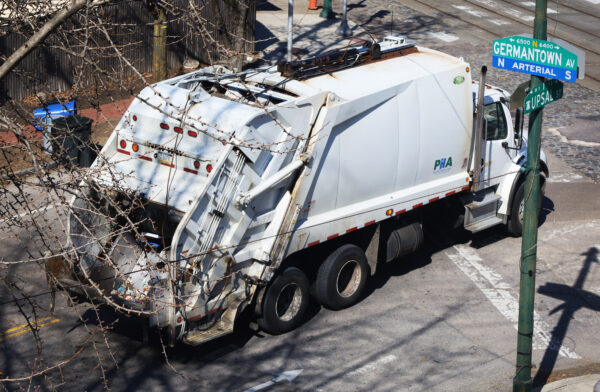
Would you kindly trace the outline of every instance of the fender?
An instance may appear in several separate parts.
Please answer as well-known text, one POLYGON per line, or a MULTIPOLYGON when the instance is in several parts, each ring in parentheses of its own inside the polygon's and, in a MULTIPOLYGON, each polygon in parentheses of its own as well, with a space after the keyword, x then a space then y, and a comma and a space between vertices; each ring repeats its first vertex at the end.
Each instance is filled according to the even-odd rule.
MULTIPOLYGON (((542 150, 540 153, 540 170, 543 174, 540 181, 540 189, 542 190, 542 194, 544 193, 545 185, 545 181, 549 176, 549 169, 546 161, 546 157, 542 150)), ((512 205, 514 194, 516 190, 521 183, 525 181, 525 173, 521 172, 516 176, 513 182, 508 203, 508 207, 512 205)), ((526 151, 516 158, 516 163, 521 167, 525 166, 527 154, 526 151)))

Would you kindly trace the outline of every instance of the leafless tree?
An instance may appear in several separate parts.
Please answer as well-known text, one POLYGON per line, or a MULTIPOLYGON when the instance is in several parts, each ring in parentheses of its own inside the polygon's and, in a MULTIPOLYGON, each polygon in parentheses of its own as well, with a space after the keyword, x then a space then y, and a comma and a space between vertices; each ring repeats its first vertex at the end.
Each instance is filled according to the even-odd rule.
MULTIPOLYGON (((138 60, 152 50, 147 40, 128 40, 152 30, 152 9, 160 8, 166 16, 168 26, 177 25, 179 29, 169 29, 167 45, 185 49, 190 42, 201 42, 205 62, 241 68, 243 58, 252 43, 245 29, 250 17, 252 2, 241 0, 187 0, 146 2, 125 0, 0 0, 0 23, 4 26, 0 39, 21 44, 1 54, 0 79, 5 90, 0 105, 0 236, 3 246, 0 252, 0 337, 4 358, 0 358, 0 388, 34 390, 40 387, 56 389, 74 379, 67 374, 82 358, 95 358, 95 364, 85 364, 92 371, 99 371, 105 389, 111 389, 107 367, 119 367, 109 331, 116 325, 105 322, 98 303, 107 304, 121 318, 134 314, 152 317, 158 310, 134 309, 115 299, 142 300, 148 293, 125 290, 121 293, 88 279, 88 270, 79 267, 79 279, 73 279, 71 273, 82 257, 80 247, 91 244, 104 249, 123 233, 128 232, 140 244, 135 251, 154 252, 157 258, 163 257, 143 232, 145 222, 131 217, 146 208, 147 200, 134 194, 125 199, 106 194, 92 178, 91 169, 79 167, 71 154, 85 151, 97 156, 128 103, 145 87, 152 87, 152 74, 138 60), (92 136, 68 134, 79 148, 73 150, 63 135, 52 132, 34 116, 32 110, 52 103, 64 108, 72 98, 107 129, 99 130, 95 124, 92 136), (74 348, 53 351, 60 342, 54 337, 48 338, 44 327, 65 318, 78 318, 85 333, 74 348), (60 88, 36 72, 37 61, 45 56, 60 60, 60 64, 53 64, 55 75, 62 72, 60 88), (17 337, 33 343, 34 351, 27 351, 16 366, 4 367, 8 360, 18 349, 10 345, 17 337), (69 213, 75 225, 80 225, 80 244, 66 239, 71 228, 66 224, 69 213), (15 84, 31 92, 31 96, 14 98, 6 93, 15 84), (90 229, 100 216, 106 227, 102 230, 90 229), (147 13, 128 20, 122 15, 132 15, 131 9, 147 13), (74 195, 86 200, 80 204, 71 204, 74 195), (71 281, 56 280, 62 274, 71 276, 71 281), (76 305, 82 299, 96 305, 76 305), (91 316, 97 323, 88 323, 91 316)), ((126 282, 128 278, 115 267, 114 255, 100 250, 95 256, 119 281, 126 282)), ((215 128, 210 135, 227 144, 231 135, 215 128)), ((104 167, 117 184, 120 174, 104 167)), ((183 71, 181 66, 170 68, 170 76, 183 71)), ((169 106, 169 101, 156 90, 156 94, 169 106)), ((167 361, 166 342, 160 340, 167 361)), ((167 301, 156 308, 174 306, 167 301)), ((273 146, 253 146, 267 149, 273 146)))

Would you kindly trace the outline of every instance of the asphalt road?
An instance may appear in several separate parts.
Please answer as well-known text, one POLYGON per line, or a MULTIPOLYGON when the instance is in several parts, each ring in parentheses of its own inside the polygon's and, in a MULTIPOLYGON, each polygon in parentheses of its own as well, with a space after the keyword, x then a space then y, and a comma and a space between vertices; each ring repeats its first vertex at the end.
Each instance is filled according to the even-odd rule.
MULTIPOLYGON (((33 262, 0 267, 0 280, 16 284, 15 296, 26 294, 30 299, 15 301, 5 286, 0 286, 0 377, 26 377, 46 367, 62 364, 43 377, 37 377, 31 382, 0 384, 0 388, 73 391, 128 390, 159 391, 245 391, 274 379, 276 373, 302 370, 292 382, 280 381, 261 390, 270 391, 511 391, 516 347, 516 316, 518 292, 520 239, 507 237, 501 227, 473 235, 432 226, 426 228, 427 242, 419 253, 381 268, 370 281, 362 301, 350 309, 335 312, 313 306, 306 322, 297 331, 274 337, 243 326, 234 334, 197 348, 181 346, 164 351, 157 336, 151 334, 148 346, 143 341, 140 327, 134 318, 103 308, 96 310, 85 303, 70 307, 65 298, 59 295, 55 314, 48 313, 49 296, 41 266, 33 262), (30 316, 35 308, 38 341, 27 327, 19 306, 30 316), (100 325, 109 328, 105 333, 94 333, 100 325)), ((600 247, 600 188, 591 148, 567 142, 546 132, 544 142, 549 153, 551 176, 547 189, 539 235, 534 370, 538 384, 558 376, 600 373, 600 337, 595 333, 600 317, 600 269, 598 263, 600 247)), ((516 9, 524 15, 532 15, 523 2, 509 1, 497 12, 489 9, 491 2, 473 1, 440 2, 411 0, 400 2, 365 0, 350 3, 350 18, 372 30, 386 31, 394 9, 394 29, 401 28, 428 45, 468 58, 474 67, 489 61, 491 39, 506 35, 511 29, 530 30, 527 21, 514 21, 507 9, 516 9), (482 12, 514 25, 491 23, 495 30, 481 28, 482 12), (478 18, 463 7, 481 14, 478 18)), ((43 250, 64 244, 64 214, 32 187, 24 191, 23 197, 38 201, 33 212, 17 207, 11 212, 36 222, 35 231, 16 226, 6 216, 0 222, 0 261, 15 261, 38 257, 43 250)), ((575 101, 561 110, 546 110, 545 124, 559 129, 569 124, 565 119, 579 119, 598 109, 597 86, 591 84, 566 88, 566 96, 575 101)), ((597 25, 586 28, 587 18, 563 17, 567 6, 591 17, 598 17, 598 6, 591 1, 574 1, 549 7, 557 9, 561 28, 575 24, 590 34, 597 34, 597 25)), ((489 72, 497 85, 515 85, 525 79, 505 72, 489 72)), ((586 41, 574 43, 587 48, 586 41)))
MULTIPOLYGON (((485 391, 510 390, 515 358, 520 239, 507 237, 501 227, 474 235, 462 232, 448 232, 443 227, 429 226, 426 231, 428 241, 418 254, 385 266, 371 279, 362 302, 349 309, 335 312, 313 306, 308 320, 297 330, 281 336, 272 336, 241 327, 235 334, 196 348, 181 346, 167 351, 167 363, 158 337, 151 334, 149 346, 143 343, 141 330, 135 319, 101 307, 98 311, 84 303, 69 308, 65 299, 59 295, 55 315, 47 312, 49 300, 41 268, 34 263, 12 266, 1 274, 9 281, 15 281, 36 305, 40 342, 22 324, 26 322, 5 289, 1 292, 0 311, 1 348, 0 369, 5 376, 28 376, 34 366, 40 369, 67 360, 62 367, 34 380, 33 385, 49 391, 53 385, 64 391, 103 390, 107 384, 114 390, 170 390, 243 391, 273 379, 275 373, 303 370, 292 383, 282 381, 264 390, 277 391, 426 391, 472 390, 485 391), (108 332, 91 335, 100 323, 110 328, 108 332), (86 340, 88 344, 74 360, 68 361, 86 340)), ((600 369, 599 336, 593 332, 600 321, 600 270, 597 263, 600 246, 600 200, 589 196, 598 194, 600 186, 574 174, 549 183, 540 233, 534 348, 535 371, 541 369, 538 381, 559 373, 580 374, 600 369)), ((38 235, 4 224, 2 258, 17 260, 39 249, 38 235)), ((60 243, 61 213, 49 209, 34 213, 43 233, 49 229, 60 243)), ((563 161, 551 156, 551 166, 569 171, 563 161)), ((31 315, 30 301, 18 301, 20 305, 31 315)), ((17 384, 9 384, 9 390, 17 389, 17 384)))

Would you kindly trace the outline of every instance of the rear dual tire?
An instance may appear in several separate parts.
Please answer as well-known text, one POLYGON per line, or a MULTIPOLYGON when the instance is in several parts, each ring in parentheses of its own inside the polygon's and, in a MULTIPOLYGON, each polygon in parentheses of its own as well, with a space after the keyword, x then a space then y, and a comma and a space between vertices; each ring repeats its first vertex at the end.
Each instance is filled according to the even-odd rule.
POLYGON ((271 285, 267 288, 262 301, 262 317, 257 320, 258 325, 262 330, 275 335, 285 333, 294 329, 302 322, 306 314, 310 298, 309 287, 309 282, 305 274, 300 269, 293 267, 289 267, 281 274, 274 279, 271 285))
POLYGON ((343 309, 352 306, 359 300, 367 280, 369 268, 366 257, 362 249, 354 245, 348 244, 342 246, 332 253, 327 258, 320 266, 315 283, 315 295, 321 304, 326 307, 333 310, 343 309))

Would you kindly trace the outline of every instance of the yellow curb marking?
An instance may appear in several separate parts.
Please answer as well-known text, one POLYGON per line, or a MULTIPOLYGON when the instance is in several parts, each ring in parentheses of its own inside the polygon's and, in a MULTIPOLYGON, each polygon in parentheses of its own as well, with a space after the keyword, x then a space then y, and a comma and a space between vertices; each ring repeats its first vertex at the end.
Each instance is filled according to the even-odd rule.
MULTIPOLYGON (((31 332, 31 327, 30 329, 29 324, 26 323, 12 328, 0 333, 0 342, 10 338, 18 336, 26 333, 31 332)), ((45 326, 51 325, 56 323, 60 321, 60 319, 53 319, 44 323, 40 323, 42 322, 51 319, 51 317, 47 317, 36 320, 38 321, 31 323, 32 327, 38 330, 45 326)))

